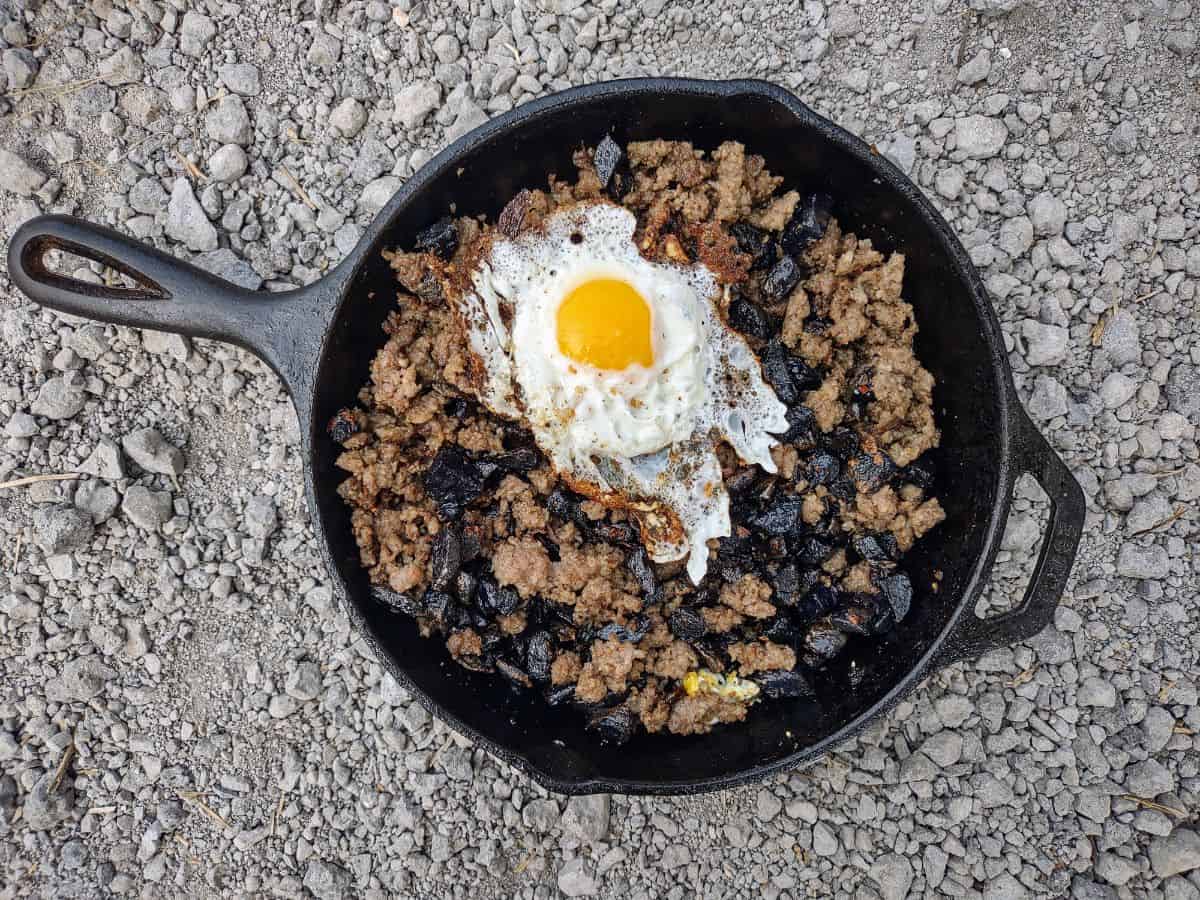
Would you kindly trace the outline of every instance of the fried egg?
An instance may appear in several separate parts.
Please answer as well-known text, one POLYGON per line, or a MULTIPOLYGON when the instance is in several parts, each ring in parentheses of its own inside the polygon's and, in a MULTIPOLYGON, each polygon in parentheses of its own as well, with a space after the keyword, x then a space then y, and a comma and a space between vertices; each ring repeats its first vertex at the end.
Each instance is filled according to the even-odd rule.
POLYGON ((729 503, 715 446, 725 440, 744 461, 775 472, 771 451, 787 428, 786 408, 764 380, 758 360, 743 338, 725 324, 718 307, 724 288, 704 265, 651 262, 640 255, 634 243, 636 216, 622 207, 602 201, 569 206, 513 239, 497 235, 470 274, 469 286, 452 294, 481 372, 480 399, 493 412, 525 422, 559 474, 576 490, 635 513, 650 557, 658 563, 687 558, 689 576, 698 584, 706 572, 709 539, 730 535, 729 503))

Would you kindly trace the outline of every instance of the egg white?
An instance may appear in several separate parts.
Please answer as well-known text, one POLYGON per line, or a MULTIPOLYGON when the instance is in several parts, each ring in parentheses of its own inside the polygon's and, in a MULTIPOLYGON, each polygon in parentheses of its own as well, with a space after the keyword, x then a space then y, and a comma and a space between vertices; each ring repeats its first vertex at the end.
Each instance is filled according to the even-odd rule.
POLYGON ((472 275, 472 289, 454 297, 467 328, 469 344, 486 372, 480 399, 496 413, 525 421, 555 468, 573 480, 625 498, 648 515, 655 506, 663 506, 678 518, 683 535, 658 532, 646 545, 651 558, 660 563, 687 557, 689 577, 698 584, 707 569, 708 539, 730 535, 729 504, 715 450, 716 442, 726 440, 744 461, 775 472, 770 450, 779 443, 773 436, 787 430, 786 408, 763 379, 759 362, 742 337, 727 326, 716 308, 722 289, 713 273, 701 264, 654 263, 639 255, 633 239, 637 219, 627 209, 605 201, 573 205, 548 217, 540 228, 511 239, 498 238, 472 275), (559 350, 556 314, 561 303, 577 285, 599 277, 622 280, 638 291, 650 308, 654 362, 648 368, 634 364, 620 371, 603 370, 571 360, 559 350))

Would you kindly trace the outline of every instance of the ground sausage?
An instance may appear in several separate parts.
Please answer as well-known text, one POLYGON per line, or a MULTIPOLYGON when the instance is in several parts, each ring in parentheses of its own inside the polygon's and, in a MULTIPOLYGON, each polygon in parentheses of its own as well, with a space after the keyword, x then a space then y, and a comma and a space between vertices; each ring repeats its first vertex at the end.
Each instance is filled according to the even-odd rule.
POLYGON ((782 669, 787 670, 794 669, 796 662, 795 652, 789 647, 764 640, 752 642, 731 644, 726 650, 738 667, 738 674, 743 677, 751 675, 757 672, 782 669))
POLYGON ((554 659, 551 666, 551 681, 552 685, 558 686, 575 682, 578 678, 582 669, 582 665, 579 655, 572 651, 562 651, 554 659))
POLYGON ((767 618, 775 614, 775 606, 769 602, 772 592, 769 585, 756 576, 747 574, 735 583, 724 585, 719 594, 719 600, 725 606, 747 616, 755 618, 767 618))
POLYGON ((521 538, 504 541, 495 547, 492 556, 492 570, 499 584, 514 587, 522 598, 528 598, 541 592, 550 584, 551 562, 543 544, 531 538, 521 538))
POLYGON ((584 665, 576 686, 576 697, 585 702, 599 703, 609 692, 620 692, 625 689, 626 679, 636 661, 646 655, 632 644, 613 638, 592 644, 592 659, 584 665))
POLYGON ((747 707, 744 702, 723 698, 710 694, 697 694, 693 696, 686 696, 679 700, 672 706, 667 725, 669 731, 677 735, 700 734, 709 732, 717 724, 740 721, 746 717, 747 707))

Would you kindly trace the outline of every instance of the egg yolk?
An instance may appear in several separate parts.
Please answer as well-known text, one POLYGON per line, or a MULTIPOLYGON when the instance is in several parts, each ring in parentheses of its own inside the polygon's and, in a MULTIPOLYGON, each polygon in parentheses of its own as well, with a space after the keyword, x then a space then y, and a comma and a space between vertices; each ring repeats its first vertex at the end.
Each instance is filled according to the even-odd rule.
POLYGON ((651 330, 651 315, 649 305, 639 292, 629 284, 618 279, 601 278, 587 281, 577 286, 564 298, 557 311, 557 336, 560 352, 574 361, 601 369, 622 370, 636 363, 648 368, 654 361, 651 330))

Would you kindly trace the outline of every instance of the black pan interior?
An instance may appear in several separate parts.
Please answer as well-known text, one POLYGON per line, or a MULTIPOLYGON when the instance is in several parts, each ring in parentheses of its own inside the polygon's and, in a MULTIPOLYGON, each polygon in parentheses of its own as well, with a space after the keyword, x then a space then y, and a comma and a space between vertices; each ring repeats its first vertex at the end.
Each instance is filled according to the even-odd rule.
POLYGON ((971 292, 953 244, 918 207, 910 187, 897 172, 845 152, 846 135, 818 120, 802 121, 792 108, 767 95, 713 93, 692 89, 600 93, 548 108, 465 146, 463 154, 386 214, 395 217, 378 235, 343 306, 323 356, 314 408, 315 433, 312 453, 314 493, 336 567, 386 661, 437 706, 488 742, 497 754, 521 762, 561 789, 602 786, 637 791, 688 791, 734 782, 796 753, 806 757, 827 750, 828 739, 876 707, 914 670, 954 614, 980 560, 999 491, 1004 387, 995 334, 971 292), (410 247, 413 233, 456 205, 458 212, 495 214, 521 187, 543 187, 549 173, 572 176, 571 151, 599 140, 607 132, 619 139, 684 138, 707 150, 728 139, 740 140, 792 186, 831 193, 843 226, 907 256, 906 295, 914 304, 921 331, 917 343, 920 358, 938 379, 935 397, 944 443, 936 455, 947 521, 906 558, 919 592, 911 613, 882 648, 872 641, 853 645, 820 682, 817 701, 774 702, 757 706, 746 723, 699 737, 639 736, 617 753, 601 747, 576 714, 548 709, 537 697, 515 695, 497 679, 469 672, 451 662, 442 642, 421 639, 412 621, 385 613, 371 603, 344 506, 334 490, 343 476, 334 466, 337 447, 321 434, 320 424, 350 402, 367 379, 369 360, 384 340, 379 326, 394 303, 395 285, 378 251, 391 246, 410 247), (936 590, 929 582, 933 572, 942 574, 936 590))

